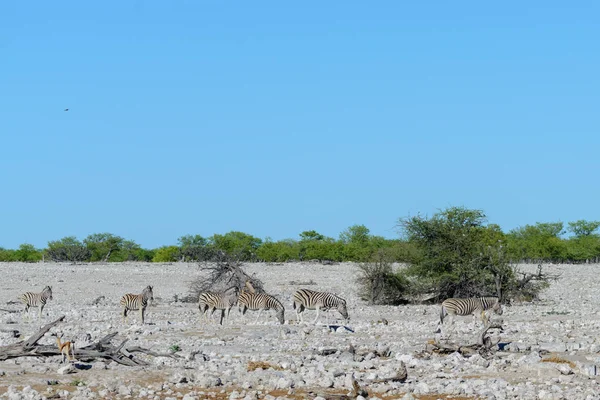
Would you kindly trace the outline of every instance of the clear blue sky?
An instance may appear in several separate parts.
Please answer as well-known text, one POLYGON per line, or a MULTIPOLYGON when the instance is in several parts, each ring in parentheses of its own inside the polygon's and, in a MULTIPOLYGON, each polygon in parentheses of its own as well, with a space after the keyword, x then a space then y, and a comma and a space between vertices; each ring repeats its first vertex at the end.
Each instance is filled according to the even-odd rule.
POLYGON ((491 3, 477 2, 322 1, 316 2, 116 1, 0 2, 0 130, 2 149, 0 160, 0 247, 15 248, 26 242, 42 248, 50 241, 73 235, 81 239, 92 233, 110 232, 149 247, 175 243, 182 234, 209 235, 237 230, 272 239, 297 238, 300 232, 313 229, 332 238, 351 225, 364 224, 376 235, 398 237, 395 227, 398 218, 419 213, 427 215, 452 205, 481 209, 505 230, 538 222, 600 219, 600 23, 600 3, 544 1, 491 3))

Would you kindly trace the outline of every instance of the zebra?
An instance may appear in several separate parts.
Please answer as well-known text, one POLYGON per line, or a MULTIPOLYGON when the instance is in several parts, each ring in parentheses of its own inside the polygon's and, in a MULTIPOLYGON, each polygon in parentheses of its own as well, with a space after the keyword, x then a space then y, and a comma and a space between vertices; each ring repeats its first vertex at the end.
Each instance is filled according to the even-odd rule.
POLYGON ((458 315, 463 316, 480 314, 482 322, 487 323, 488 319, 485 314, 485 311, 491 309, 495 313, 501 316, 503 312, 501 304, 497 297, 478 297, 476 298, 450 298, 443 301, 442 304, 440 314, 440 327, 443 325, 445 316, 448 315, 451 319, 451 326, 454 321, 454 315, 458 315))
POLYGON ((319 310, 322 309, 328 311, 331 309, 335 309, 343 316, 345 320, 349 319, 348 313, 345 300, 332 293, 320 292, 304 289, 298 289, 293 296, 293 308, 296 310, 297 320, 303 322, 302 314, 305 309, 316 310, 316 316, 313 323, 317 322, 319 315, 319 310))
POLYGON ((280 324, 284 324, 284 307, 280 301, 273 296, 263 293, 253 293, 245 291, 242 291, 239 296, 238 301, 238 307, 244 317, 247 310, 259 310, 255 323, 257 323, 263 310, 275 310, 277 318, 280 324))
POLYGON ((142 292, 141 294, 132 294, 130 293, 123 295, 120 301, 120 304, 123 308, 122 316, 124 321, 126 321, 128 311, 132 311, 139 310, 142 324, 143 326, 145 319, 145 311, 147 306, 149 302, 154 300, 153 293, 153 286, 148 285, 142 292))
POLYGON ((39 293, 27 292, 20 295, 18 299, 25 305, 24 314, 27 313, 29 316, 29 307, 39 307, 39 317, 41 320, 43 310, 48 300, 53 300, 52 290, 51 286, 47 286, 39 293))
POLYGON ((198 307, 205 319, 205 321, 208 321, 208 310, 211 310, 210 315, 211 317, 215 310, 221 310, 221 315, 219 324, 223 324, 225 317, 229 318, 230 312, 237 302, 237 295, 224 292, 203 292, 199 294, 198 307))

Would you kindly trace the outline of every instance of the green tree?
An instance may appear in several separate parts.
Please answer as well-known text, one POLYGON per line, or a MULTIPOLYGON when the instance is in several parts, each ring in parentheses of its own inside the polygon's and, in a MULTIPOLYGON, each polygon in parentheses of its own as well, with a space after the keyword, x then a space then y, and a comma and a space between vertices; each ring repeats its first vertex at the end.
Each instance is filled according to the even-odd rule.
POLYGON ((536 223, 536 225, 527 225, 511 230, 507 236, 507 240, 509 247, 509 252, 513 260, 548 261, 563 261, 567 258, 566 243, 559 237, 563 232, 563 222, 555 223, 536 223))
POLYGON ((268 262, 284 262, 292 260, 298 260, 300 248, 298 242, 292 239, 287 239, 275 242, 271 241, 268 237, 265 240, 257 250, 257 255, 258 259, 268 262))
POLYGON ((178 260, 179 250, 179 246, 164 246, 156 249, 154 256, 152 260, 154 262, 174 262, 178 260))
POLYGON ((15 255, 14 257, 15 250, 2 248, 0 246, 0 262, 6 262, 15 261, 15 255))
POLYGON ((33 245, 29 244, 21 244, 18 249, 14 253, 14 261, 29 262, 37 262, 41 260, 43 256, 41 251, 36 249, 33 245))
POLYGON ((500 244, 491 245, 485 244, 491 231, 485 226, 486 216, 481 210, 471 210, 461 207, 452 207, 434 214, 430 219, 419 215, 399 220, 399 226, 403 231, 408 241, 414 245, 417 251, 411 255, 408 275, 413 276, 424 290, 436 293, 440 298, 457 297, 467 297, 500 294, 503 280, 510 279, 511 271, 505 259, 493 261, 491 255, 501 248, 500 244), (496 282, 501 283, 498 288, 496 282), (490 256, 485 256, 486 251, 490 256))
POLYGON ((178 244, 180 248, 180 255, 182 260, 187 261, 206 261, 212 259, 214 251, 208 240, 200 235, 186 235, 178 238, 178 244))
POLYGON ((339 261, 343 260, 343 243, 335 241, 333 238, 327 237, 313 230, 311 231, 305 231, 300 234, 299 251, 298 255, 300 260, 339 261))
POLYGON ((262 242, 262 240, 251 235, 237 231, 232 231, 222 235, 216 234, 212 236, 211 241, 216 251, 221 251, 241 261, 252 261, 256 259, 256 252, 262 242))
POLYGON ((105 262, 109 261, 112 254, 119 251, 124 246, 124 238, 108 233, 96 233, 88 236, 83 242, 91 252, 91 261, 101 261, 105 262))
POLYGON ((140 261, 139 256, 141 250, 141 246, 135 242, 131 240, 123 240, 117 251, 114 251, 110 257, 110 261, 114 262, 135 261, 140 261))
POLYGON ((370 238, 370 230, 366 226, 362 225, 353 225, 343 231, 340 235, 340 239, 343 243, 348 244, 356 244, 364 246, 367 246, 370 238))
POLYGON ((580 237, 593 236, 595 231, 600 227, 600 221, 591 221, 579 220, 577 221, 568 223, 568 231, 572 232, 576 237, 580 237))
POLYGON ((66 261, 73 262, 81 262, 89 260, 91 252, 85 245, 74 236, 69 236, 57 241, 52 241, 48 242, 48 247, 46 250, 47 257, 52 260, 58 262, 66 261))

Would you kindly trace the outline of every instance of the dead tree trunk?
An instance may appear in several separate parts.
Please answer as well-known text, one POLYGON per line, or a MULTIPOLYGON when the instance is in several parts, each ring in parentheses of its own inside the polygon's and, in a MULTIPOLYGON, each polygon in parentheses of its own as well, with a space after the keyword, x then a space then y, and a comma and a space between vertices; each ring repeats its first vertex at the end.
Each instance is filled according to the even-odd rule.
MULTIPOLYGON (((74 354, 76 359, 83 362, 89 362, 98 359, 111 360, 123 365, 130 366, 148 365, 143 360, 137 359, 131 354, 135 352, 147 354, 153 356, 158 356, 174 358, 182 358, 176 354, 162 353, 156 353, 148 349, 135 346, 129 349, 125 348, 126 339, 116 346, 110 344, 111 340, 117 335, 117 331, 104 337, 98 341, 82 348, 76 348, 74 354)), ((35 334, 25 341, 21 341, 10 345, 0 347, 0 361, 21 357, 47 357, 60 355, 60 351, 56 345, 39 345, 38 342, 51 328, 55 326, 63 320, 66 316, 63 316, 58 319, 44 326, 35 334)))
POLYGON ((477 343, 462 345, 457 343, 447 342, 442 343, 437 339, 427 344, 427 350, 435 353, 448 354, 458 352, 463 356, 468 357, 475 354, 479 354, 483 356, 489 356, 494 352, 493 348, 499 343, 499 340, 494 343, 487 334, 490 329, 502 329, 502 319, 497 319, 499 320, 488 321, 477 335, 477 343))

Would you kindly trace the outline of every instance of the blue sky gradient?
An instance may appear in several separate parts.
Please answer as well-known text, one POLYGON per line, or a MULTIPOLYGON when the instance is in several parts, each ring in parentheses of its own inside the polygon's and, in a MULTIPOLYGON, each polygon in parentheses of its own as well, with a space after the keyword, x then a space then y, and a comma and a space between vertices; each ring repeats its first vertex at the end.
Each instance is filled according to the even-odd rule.
POLYGON ((173 243, 183 234, 209 235, 237 230, 272 239, 297 238, 300 232, 313 229, 333 238, 350 225, 365 224, 376 235, 399 237, 395 226, 398 218, 419 213, 429 215, 450 205, 481 209, 505 230, 538 222, 600 219, 600 112, 599 3, 542 1, 490 3, 407 2, 385 1, 278 2, 128 1, 1 2, 0 6, 0 132, 1 138, 0 177, 2 181, 0 247, 15 248, 23 242, 43 247, 50 241, 73 235, 81 239, 91 233, 111 232, 150 248, 173 243))

